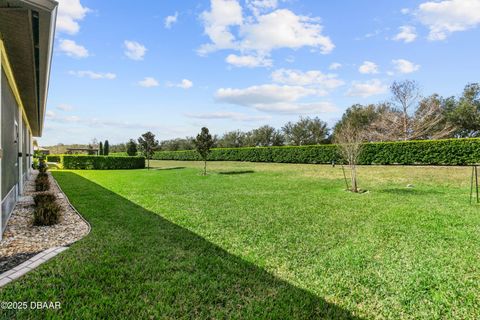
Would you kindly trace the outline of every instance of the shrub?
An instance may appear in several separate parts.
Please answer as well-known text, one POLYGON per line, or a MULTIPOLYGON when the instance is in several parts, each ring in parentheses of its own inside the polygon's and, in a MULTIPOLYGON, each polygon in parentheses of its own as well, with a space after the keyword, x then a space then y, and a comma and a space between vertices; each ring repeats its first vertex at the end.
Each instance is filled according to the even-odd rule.
POLYGON ((45 173, 38 175, 35 181, 35 187, 36 191, 45 191, 49 190, 50 186, 48 175, 45 173))
POLYGON ((54 202, 56 200, 56 196, 52 193, 48 192, 49 193, 43 193, 37 194, 33 197, 34 199, 35 206, 42 206, 45 204, 54 202))
MULTIPOLYGON (((376 164, 386 165, 391 164, 414 165, 420 164, 429 165, 466 165, 480 162, 480 138, 468 139, 425 140, 411 141, 366 143, 362 148, 358 163, 363 165, 376 164)), ((262 162, 295 163, 329 164, 333 161, 337 162, 341 159, 336 145, 328 145, 269 147, 229 148, 213 148, 207 159, 211 161, 239 161, 262 162)), ((191 151, 166 151, 156 152, 153 158, 159 160, 181 160, 190 161, 201 160, 197 152, 191 151)))
POLYGON ((48 168, 44 158, 39 158, 38 167, 39 172, 42 173, 46 173, 46 172, 48 168))
POLYGON ((129 169, 140 169, 145 168, 145 157, 127 157, 105 156, 97 156, 75 155, 61 155, 61 161, 64 169, 81 169, 86 170, 90 169, 101 170, 129 169))
POLYGON ((33 169, 37 170, 39 165, 39 159, 35 157, 34 159, 33 157, 32 168, 33 169))
POLYGON ((48 226, 53 225, 59 222, 60 218, 61 211, 61 207, 54 201, 52 202, 46 203, 42 205, 35 208, 34 213, 34 219, 33 224, 39 226, 48 226))

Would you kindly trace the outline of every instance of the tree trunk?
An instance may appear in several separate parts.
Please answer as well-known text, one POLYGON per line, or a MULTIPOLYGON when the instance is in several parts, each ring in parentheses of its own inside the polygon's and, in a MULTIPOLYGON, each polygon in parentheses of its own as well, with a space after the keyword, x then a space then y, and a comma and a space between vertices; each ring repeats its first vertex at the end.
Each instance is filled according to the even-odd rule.
POLYGON ((351 167, 351 178, 352 186, 351 190, 352 192, 357 193, 358 191, 357 182, 356 171, 356 167, 357 166, 353 165, 351 167))
POLYGON ((404 107, 403 116, 404 135, 404 140, 407 141, 408 139, 408 116, 407 109, 408 108, 404 107))
POLYGON ((207 165, 207 161, 205 159, 204 162, 204 171, 203 175, 206 176, 207 173, 206 169, 207 165))

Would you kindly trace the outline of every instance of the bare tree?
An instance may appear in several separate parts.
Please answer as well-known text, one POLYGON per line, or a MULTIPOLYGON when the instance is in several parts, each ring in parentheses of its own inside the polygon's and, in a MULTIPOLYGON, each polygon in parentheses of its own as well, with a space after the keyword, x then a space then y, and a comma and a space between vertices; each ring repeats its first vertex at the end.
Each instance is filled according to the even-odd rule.
POLYGON ((442 103, 438 95, 433 95, 422 100, 419 105, 412 120, 412 127, 410 139, 439 139, 451 137, 453 133, 457 130, 457 127, 449 122, 444 115, 444 111, 442 108, 442 103))
POLYGON ((350 191, 355 192, 355 193, 359 192, 357 180, 357 167, 358 159, 362 149, 362 144, 365 140, 365 135, 363 130, 355 126, 352 123, 348 122, 343 124, 340 130, 336 133, 335 138, 335 143, 337 143, 339 152, 343 160, 346 161, 350 169, 351 175, 351 186, 350 191))
POLYGON ((410 80, 405 80, 400 82, 394 81, 390 88, 393 95, 393 101, 399 108, 402 113, 403 117, 402 121, 403 123, 403 139, 408 141, 409 137, 409 110, 416 102, 420 96, 420 91, 419 86, 416 81, 410 80))
POLYGON ((414 107, 414 115, 405 115, 402 110, 392 108, 387 106, 379 110, 378 117, 370 124, 367 136, 369 141, 394 141, 398 140, 437 139, 451 137, 457 128, 449 122, 445 115, 441 99, 437 94, 432 96, 422 99, 417 107, 414 107), (405 122, 407 126, 405 131, 405 122))
POLYGON ((394 141, 404 136, 404 118, 403 113, 397 110, 393 109, 389 107, 385 107, 385 108, 381 110, 376 118, 365 131, 366 138, 370 141, 394 141))

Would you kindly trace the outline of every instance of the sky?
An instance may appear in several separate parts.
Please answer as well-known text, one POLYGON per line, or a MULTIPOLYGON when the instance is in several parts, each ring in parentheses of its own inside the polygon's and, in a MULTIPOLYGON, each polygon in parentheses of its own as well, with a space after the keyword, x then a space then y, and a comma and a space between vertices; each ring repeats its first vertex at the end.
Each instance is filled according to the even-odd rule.
POLYGON ((393 81, 409 79, 418 81, 424 96, 436 93, 446 96, 459 95, 467 83, 480 82, 480 0, 407 1, 355 0, 322 1, 314 0, 236 0, 130 1, 58 0, 59 6, 44 134, 38 141, 42 145, 89 143, 94 139, 120 143, 139 136, 146 131, 151 131, 161 140, 195 135, 206 125, 212 133, 220 135, 228 131, 239 129, 246 131, 267 124, 280 128, 288 121, 296 121, 302 116, 319 117, 333 127, 347 108, 355 103, 366 104, 390 100, 389 87, 393 81))

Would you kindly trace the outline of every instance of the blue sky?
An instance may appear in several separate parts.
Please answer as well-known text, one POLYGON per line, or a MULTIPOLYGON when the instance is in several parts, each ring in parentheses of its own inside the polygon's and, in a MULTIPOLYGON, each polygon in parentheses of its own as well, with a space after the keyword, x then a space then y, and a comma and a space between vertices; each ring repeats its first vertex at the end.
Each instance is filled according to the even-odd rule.
POLYGON ((205 125, 216 135, 235 129, 249 130, 267 124, 280 128, 285 123, 303 116, 317 116, 332 125, 339 119, 345 109, 355 103, 364 104, 389 100, 388 86, 395 80, 412 79, 420 83, 424 95, 438 93, 445 96, 458 95, 467 83, 480 81, 480 27, 480 0, 402 1, 233 0, 177 1, 119 1, 59 0, 60 4, 45 128, 39 144, 50 145, 61 143, 88 143, 94 138, 115 143, 126 141, 148 131, 154 132, 159 139, 193 136, 205 125))

